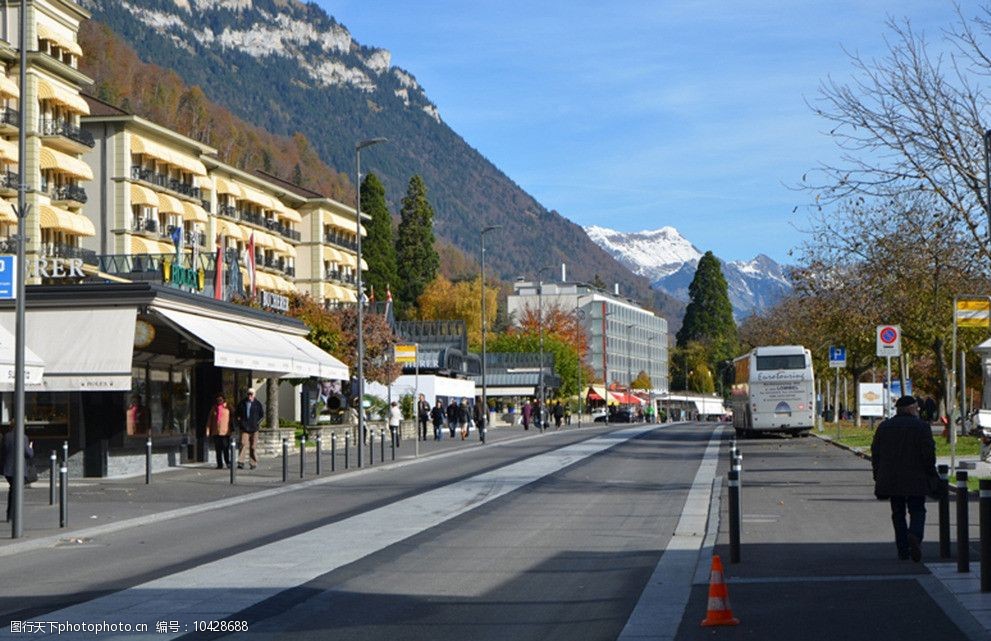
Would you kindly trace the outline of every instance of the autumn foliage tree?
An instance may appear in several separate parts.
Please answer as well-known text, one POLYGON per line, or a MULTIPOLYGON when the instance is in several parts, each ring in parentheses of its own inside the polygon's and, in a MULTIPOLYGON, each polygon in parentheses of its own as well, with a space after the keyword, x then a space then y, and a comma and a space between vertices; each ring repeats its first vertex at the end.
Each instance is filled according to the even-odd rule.
POLYGON ((537 308, 525 305, 518 315, 517 322, 523 332, 538 335, 542 325, 542 330, 545 336, 553 336, 574 347, 584 360, 588 353, 588 337, 578 318, 572 310, 567 310, 556 304, 543 305, 542 315, 543 320, 541 324, 541 314, 537 308))
MULTIPOLYGON (((397 340, 384 316, 370 313, 363 315, 363 337, 365 361, 364 372, 366 378, 383 384, 391 384, 402 372, 402 365, 394 362, 392 357, 397 340)), ((357 342, 357 312, 355 306, 346 306, 331 312, 340 324, 342 331, 342 340, 339 350, 333 355, 352 367, 356 366, 357 342)))
MULTIPOLYGON (((461 320, 465 322, 469 348, 476 351, 481 350, 481 302, 482 288, 480 275, 472 280, 453 283, 442 275, 438 275, 426 288, 417 301, 417 319, 422 320, 461 320)), ((490 333, 497 314, 499 287, 486 285, 485 289, 486 301, 486 330, 490 333)))

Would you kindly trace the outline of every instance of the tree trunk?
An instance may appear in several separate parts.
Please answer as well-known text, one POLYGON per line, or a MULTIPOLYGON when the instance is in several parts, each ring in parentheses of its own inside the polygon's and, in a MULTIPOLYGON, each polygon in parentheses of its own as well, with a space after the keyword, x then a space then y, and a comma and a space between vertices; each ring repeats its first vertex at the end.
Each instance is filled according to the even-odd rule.
POLYGON ((945 357, 944 348, 944 342, 942 338, 936 338, 932 346, 936 359, 939 377, 942 387, 938 401, 938 405, 942 408, 942 414, 948 417, 950 413, 949 404, 947 402, 949 390, 949 374, 945 357))
POLYGON ((267 414, 267 426, 270 428, 277 428, 279 425, 279 379, 275 378, 269 378, 266 380, 267 414))

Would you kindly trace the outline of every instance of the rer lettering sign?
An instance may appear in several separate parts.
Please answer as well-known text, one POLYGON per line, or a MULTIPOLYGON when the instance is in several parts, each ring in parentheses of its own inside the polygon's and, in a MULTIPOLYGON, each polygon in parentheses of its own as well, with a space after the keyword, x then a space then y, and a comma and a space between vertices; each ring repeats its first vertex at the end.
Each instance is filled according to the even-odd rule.
POLYGON ((16 294, 16 257, 11 255, 4 255, 0 257, 0 300, 11 300, 15 298, 16 294))
POLYGON ((846 356, 845 347, 829 346, 829 366, 837 368, 846 368, 846 356))
POLYGON ((416 363, 417 352, 415 344, 397 344, 395 347, 395 362, 400 363, 416 363))
POLYGON ((897 357, 901 355, 900 342, 901 333, 899 325, 879 325, 876 329, 876 355, 879 357, 897 357))

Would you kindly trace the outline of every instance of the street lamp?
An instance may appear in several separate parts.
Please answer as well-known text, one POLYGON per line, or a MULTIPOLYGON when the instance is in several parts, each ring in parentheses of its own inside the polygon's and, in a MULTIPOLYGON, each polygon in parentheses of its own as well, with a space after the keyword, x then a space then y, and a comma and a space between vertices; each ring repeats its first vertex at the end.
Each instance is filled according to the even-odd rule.
MULTIPOLYGON (((484 241, 486 233, 496 230, 501 229, 502 225, 492 225, 486 227, 480 231, 481 298, 481 325, 482 347, 482 406, 487 426, 489 418, 489 412, 487 402, 487 390, 486 377, 487 359, 486 336, 486 303, 485 280, 485 245, 484 241)), ((480 434, 481 442, 485 442, 484 428, 482 426, 480 434)))
POLYGON ((542 313, 542 282, 540 278, 543 273, 553 267, 547 266, 541 268, 535 273, 538 281, 538 324, 539 340, 540 362, 539 381, 540 403, 540 415, 538 419, 540 422, 541 433, 545 427, 543 417, 546 408, 545 403, 544 360, 543 324, 542 313))
POLYGON ((628 393, 632 394, 632 384, 633 380, 632 375, 632 366, 631 345, 632 343, 631 332, 635 324, 626 324, 627 334, 627 370, 628 377, 627 381, 628 389, 628 393))
POLYGON ((574 314, 576 326, 578 365, 577 379, 578 383, 578 428, 582 428, 582 415, 585 404, 584 401, 584 391, 582 381, 583 360, 581 350, 582 338, 584 335, 584 328, 581 321, 586 317, 580 307, 580 302, 582 298, 592 294, 576 295, 574 314))
POLYGON ((356 246, 357 259, 356 274, 357 300, 357 314, 356 318, 357 328, 356 340, 357 344, 357 361, 358 411, 357 460, 358 467, 362 467, 362 447, 364 436, 363 378, 364 374, 363 362, 364 358, 363 333, 363 303, 362 266, 361 227, 360 160, 361 150, 366 147, 388 141, 383 136, 360 141, 355 145, 356 161, 355 185, 356 189, 356 233, 357 237, 356 246))
POLYGON ((991 129, 987 129, 984 133, 983 139, 984 143, 985 168, 986 188, 986 212, 988 219, 988 239, 991 243, 991 129))

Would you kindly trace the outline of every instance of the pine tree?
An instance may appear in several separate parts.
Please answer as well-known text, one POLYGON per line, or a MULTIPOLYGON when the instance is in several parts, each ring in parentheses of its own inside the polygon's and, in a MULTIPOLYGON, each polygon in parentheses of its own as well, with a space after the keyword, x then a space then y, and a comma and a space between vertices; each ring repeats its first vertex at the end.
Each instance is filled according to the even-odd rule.
POLYGON ((368 287, 368 291, 376 291, 378 296, 384 297, 388 287, 396 288, 399 282, 397 269, 396 250, 393 241, 392 220, 386 201, 384 187, 375 174, 369 173, 361 184, 361 210, 372 218, 366 226, 368 234, 363 241, 363 256, 369 266, 364 278, 364 284, 368 287))
POLYGON ((439 266, 439 257, 434 247, 433 219, 434 215, 433 209, 427 199, 426 187, 420 175, 414 175, 410 180, 407 193, 402 202, 401 215, 396 242, 396 255, 399 279, 394 289, 400 313, 408 315, 427 285, 436 277, 439 266))
POLYGON ((676 336, 677 346, 683 348, 692 342, 697 342, 705 347, 709 371, 718 371, 718 364, 735 357, 738 350, 738 342, 737 331, 728 294, 728 286, 719 264, 713 253, 709 250, 700 260, 693 280, 689 287, 690 302, 686 310, 682 326, 676 336))

